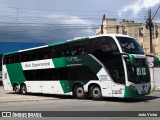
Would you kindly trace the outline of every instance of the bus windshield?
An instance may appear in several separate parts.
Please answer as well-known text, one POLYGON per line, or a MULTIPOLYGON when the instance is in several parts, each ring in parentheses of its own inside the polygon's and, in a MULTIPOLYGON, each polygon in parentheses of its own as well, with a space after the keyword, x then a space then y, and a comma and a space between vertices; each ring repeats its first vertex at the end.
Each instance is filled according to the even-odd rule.
POLYGON ((121 46, 123 51, 128 53, 135 54, 144 54, 144 53, 143 49, 135 39, 126 37, 116 37, 118 40, 121 46))
POLYGON ((125 58, 126 64, 127 65, 128 79, 129 82, 138 83, 146 83, 150 82, 150 78, 149 69, 147 64, 148 64, 146 60, 147 59, 138 59, 138 58, 134 60, 136 61, 135 64, 130 64, 127 59, 129 58, 125 58))

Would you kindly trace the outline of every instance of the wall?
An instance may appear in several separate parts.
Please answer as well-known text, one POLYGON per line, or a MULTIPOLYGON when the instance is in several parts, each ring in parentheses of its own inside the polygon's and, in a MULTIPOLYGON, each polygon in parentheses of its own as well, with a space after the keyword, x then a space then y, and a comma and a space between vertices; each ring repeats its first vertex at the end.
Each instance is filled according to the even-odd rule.
POLYGON ((153 80, 154 78, 154 90, 160 90, 160 68, 159 69, 158 67, 153 69, 154 71, 153 78, 154 76, 153 80))

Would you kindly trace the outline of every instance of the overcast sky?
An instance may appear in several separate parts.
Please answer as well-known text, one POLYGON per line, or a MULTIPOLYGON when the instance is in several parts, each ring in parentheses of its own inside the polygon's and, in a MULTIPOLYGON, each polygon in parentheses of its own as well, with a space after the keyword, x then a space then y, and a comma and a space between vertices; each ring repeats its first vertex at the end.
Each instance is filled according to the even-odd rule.
MULTIPOLYGON (((0 41, 25 42, 34 42, 53 43, 58 41, 62 41, 76 37, 82 36, 86 36, 95 35, 96 28, 100 25, 103 14, 106 14, 106 18, 115 18, 119 21, 126 19, 133 20, 137 22, 143 22, 145 23, 149 9, 152 9, 152 13, 154 14, 160 4, 160 0, 0 0, 0 41)), ((160 18, 160 9, 155 17, 155 21, 158 22, 160 18)))

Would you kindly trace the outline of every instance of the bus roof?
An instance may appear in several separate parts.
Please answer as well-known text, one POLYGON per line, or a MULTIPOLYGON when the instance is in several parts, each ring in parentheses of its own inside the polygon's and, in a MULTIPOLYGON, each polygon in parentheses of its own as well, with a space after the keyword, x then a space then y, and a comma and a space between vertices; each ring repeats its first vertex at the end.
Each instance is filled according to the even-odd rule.
POLYGON ((89 39, 99 37, 105 36, 116 37, 128 37, 132 38, 132 37, 127 35, 121 34, 99 34, 101 35, 89 36, 89 39))
POLYGON ((30 48, 29 49, 25 49, 17 51, 6 53, 3 55, 7 55, 17 53, 26 51, 33 50, 41 48, 45 48, 46 47, 59 45, 73 42, 83 40, 95 38, 104 36, 117 37, 115 36, 119 37, 117 36, 121 37, 119 36, 124 37, 129 37, 133 38, 131 36, 120 34, 102 34, 100 35, 91 36, 85 37, 75 37, 74 39, 66 40, 68 41, 59 42, 55 43, 42 46, 30 48))

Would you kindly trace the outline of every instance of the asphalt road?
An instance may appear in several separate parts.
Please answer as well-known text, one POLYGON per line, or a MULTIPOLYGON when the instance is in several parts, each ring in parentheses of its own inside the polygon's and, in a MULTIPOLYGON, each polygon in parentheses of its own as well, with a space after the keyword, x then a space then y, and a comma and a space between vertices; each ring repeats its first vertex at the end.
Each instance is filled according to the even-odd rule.
MULTIPOLYGON (((130 99, 110 98, 104 98, 103 100, 99 101, 94 101, 89 99, 85 100, 77 100, 70 96, 47 95, 39 94, 31 94, 25 95, 15 94, 12 92, 7 92, 2 89, 2 87, 0 87, 0 111, 37 111, 86 111, 116 111, 118 112, 113 114, 116 116, 119 112, 124 111, 139 111, 143 113, 144 111, 148 111, 152 113, 155 111, 160 111, 160 91, 155 91, 150 94, 150 95, 139 98, 134 99, 130 99)), ((75 119, 79 120, 83 119, 88 120, 92 119, 96 120, 107 119, 117 120, 121 119, 126 120, 136 119, 134 120, 140 119, 149 120, 151 119, 156 120, 160 119, 160 117, 133 117, 135 118, 129 117, 130 118, 124 117, 105 117, 101 116, 102 117, 96 117, 96 112, 94 114, 95 117, 70 117, 72 118, 64 117, 55 117, 54 118, 49 117, 45 119, 54 119, 53 120, 58 119, 64 120, 71 119, 75 119)), ((61 114, 63 115, 68 113, 63 113, 61 112, 57 114, 61 114)), ((125 112, 127 115, 132 113, 128 112, 125 112)), ((3 119, 7 119, 5 118, 0 118, 0 120, 3 119)), ((88 112, 88 113, 86 112, 86 114, 91 114, 88 112)), ((39 119, 43 119, 45 118, 37 118, 39 119)), ((14 119, 18 119, 16 118, 11 118, 14 119)), ((24 118, 22 119, 26 119, 28 118, 24 118)), ((72 113, 75 114, 74 112, 72 113)))

